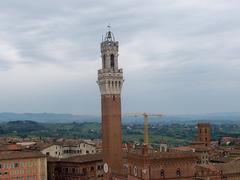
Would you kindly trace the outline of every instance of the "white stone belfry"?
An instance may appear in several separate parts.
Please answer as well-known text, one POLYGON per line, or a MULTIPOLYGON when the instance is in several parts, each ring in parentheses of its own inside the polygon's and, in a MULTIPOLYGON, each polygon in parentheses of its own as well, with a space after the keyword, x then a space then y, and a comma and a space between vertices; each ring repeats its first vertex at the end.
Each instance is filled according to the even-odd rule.
POLYGON ((100 89, 101 95, 120 95, 121 93, 122 85, 124 80, 123 79, 123 73, 122 69, 118 69, 118 52, 119 44, 117 40, 116 42, 113 33, 109 30, 106 34, 104 39, 102 43, 101 44, 101 51, 102 65, 102 69, 98 70, 98 79, 97 83, 98 83, 100 89))

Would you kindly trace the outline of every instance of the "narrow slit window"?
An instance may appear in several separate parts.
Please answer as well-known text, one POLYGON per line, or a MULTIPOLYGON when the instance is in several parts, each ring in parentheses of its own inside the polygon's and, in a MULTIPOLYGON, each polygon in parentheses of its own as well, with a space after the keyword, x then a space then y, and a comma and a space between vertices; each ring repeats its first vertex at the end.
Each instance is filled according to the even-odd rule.
POLYGON ((160 173, 160 176, 163 177, 165 176, 164 170, 162 169, 160 173))
POLYGON ((103 58, 103 68, 106 68, 106 55, 104 53, 103 58))
POLYGON ((113 54, 111 54, 110 61, 111 65, 110 63, 111 67, 111 68, 115 68, 115 60, 113 59, 115 59, 113 54))
POLYGON ((181 172, 179 168, 178 168, 176 172, 176 174, 178 177, 181 176, 181 172))

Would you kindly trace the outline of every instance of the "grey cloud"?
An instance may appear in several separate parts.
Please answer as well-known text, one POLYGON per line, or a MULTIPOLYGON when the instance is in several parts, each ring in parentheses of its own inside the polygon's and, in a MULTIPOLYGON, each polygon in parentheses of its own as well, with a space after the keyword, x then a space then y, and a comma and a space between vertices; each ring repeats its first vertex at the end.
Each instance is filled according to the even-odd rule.
POLYGON ((240 44, 239 38, 240 32, 239 10, 240 2, 236 0, 205 0, 201 1, 193 0, 153 0, 147 1, 141 0, 123 1, 97 0, 82 1, 76 0, 43 0, 39 1, 25 0, 9 0, 0 2, 0 41, 9 44, 3 54, 0 44, 0 85, 8 85, 10 89, 15 84, 26 83, 26 86, 33 87, 30 92, 34 100, 28 100, 24 106, 20 105, 21 97, 26 98, 27 94, 11 90, 9 95, 15 98, 2 100, 0 108, 6 111, 47 111, 46 106, 51 111, 59 112, 60 111, 76 113, 94 113, 99 111, 98 96, 98 90, 95 82, 97 69, 100 68, 100 55, 99 44, 108 24, 111 24, 116 37, 120 42, 120 64, 124 69, 126 81, 123 94, 125 111, 152 111, 160 109, 167 113, 192 113, 222 111, 233 111, 238 110, 240 97, 238 91, 240 87, 239 83, 240 73, 240 56, 239 52, 240 44), (43 100, 45 96, 52 99, 48 107, 43 100), (66 101, 66 106, 59 106, 57 99, 66 101), (89 97, 88 108, 84 107, 87 97, 89 97), (40 87, 51 85, 50 89, 44 90, 40 87), (39 81, 38 85, 34 84, 35 78, 39 81), (23 75, 19 67, 23 67, 24 71, 23 75), (35 76, 31 69, 36 69, 35 76), (225 102, 229 104, 229 108, 225 106, 225 102), (10 77, 12 84, 7 82, 10 77), (49 81, 43 81, 48 76, 49 81), (29 78, 20 79, 15 77, 29 78), (42 89, 43 93, 37 90, 42 89), (75 87, 76 91, 72 92, 75 87))

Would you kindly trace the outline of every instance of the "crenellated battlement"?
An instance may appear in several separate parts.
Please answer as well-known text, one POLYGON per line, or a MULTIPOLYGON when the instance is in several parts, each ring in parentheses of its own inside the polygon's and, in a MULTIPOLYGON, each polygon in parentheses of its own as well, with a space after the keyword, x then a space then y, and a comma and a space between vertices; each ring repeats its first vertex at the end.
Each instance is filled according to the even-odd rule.
POLYGON ((100 89, 101 95, 114 95, 121 94, 122 86, 124 81, 123 78, 123 70, 118 68, 118 50, 119 44, 117 40, 116 42, 112 32, 108 31, 106 34, 105 40, 101 44, 101 51, 102 65, 102 69, 98 70, 98 79, 97 83, 98 83, 100 89))
POLYGON ((117 51, 118 51, 119 46, 119 42, 117 41, 115 42, 102 42, 101 45, 101 53, 103 53, 109 51, 114 51, 112 50, 117 51))

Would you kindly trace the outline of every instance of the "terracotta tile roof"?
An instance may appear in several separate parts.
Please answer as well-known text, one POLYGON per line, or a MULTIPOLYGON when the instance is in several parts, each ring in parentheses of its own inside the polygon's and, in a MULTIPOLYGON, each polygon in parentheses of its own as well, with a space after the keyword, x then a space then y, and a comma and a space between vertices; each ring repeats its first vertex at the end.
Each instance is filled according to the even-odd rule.
MULTIPOLYGON (((147 152, 149 153, 145 156, 150 160, 153 159, 158 160, 162 160, 179 159, 198 159, 199 157, 199 155, 195 153, 189 151, 185 151, 171 150, 173 151, 163 152, 147 152)), ((133 150, 128 153, 128 157, 133 158, 142 158, 144 155, 139 151, 133 150)))
POLYGON ((53 142, 51 143, 53 144, 65 146, 76 146, 80 144, 88 144, 94 146, 96 146, 96 142, 94 141, 87 140, 77 139, 79 140, 73 139, 75 140, 71 139, 73 140, 68 140, 53 142))
POLYGON ((193 141, 189 144, 193 147, 200 147, 205 146, 205 143, 202 141, 193 141))
POLYGON ((51 162, 67 162, 82 163, 89 162, 98 161, 102 161, 103 159, 103 155, 101 153, 97 153, 95 154, 89 154, 76 156, 62 159, 56 158, 54 158, 48 157, 48 161, 51 162))
POLYGON ((220 172, 218 168, 214 165, 213 164, 210 164, 206 165, 197 165, 196 167, 197 169, 200 168, 206 169, 211 171, 214 172, 220 172))
POLYGON ((231 162, 233 159, 229 157, 220 157, 218 158, 211 158, 212 163, 213 162, 217 162, 224 163, 231 162))
POLYGON ((211 171, 215 171, 216 173, 216 171, 221 172, 224 174, 235 174, 240 173, 240 161, 238 160, 234 161, 232 161, 228 163, 219 163, 215 164, 203 165, 198 165, 198 167, 200 167, 208 169, 211 171))
POLYGON ((35 144, 31 146, 30 145, 30 149, 35 150, 42 150, 49 147, 55 145, 52 143, 37 143, 35 144))
POLYGON ((173 148, 174 150, 185 151, 193 151, 193 149, 195 149, 190 146, 181 146, 173 148))
POLYGON ((182 151, 197 152, 207 152, 211 151, 211 148, 210 147, 202 146, 192 147, 194 146, 181 146, 173 148, 172 147, 173 150, 182 151))
POLYGON ((31 151, 1 151, 0 154, 0 160, 6 160, 19 159, 34 158, 47 157, 39 152, 31 151))
POLYGON ((223 172, 223 174, 227 174, 240 173, 240 161, 238 160, 234 161, 232 161, 228 163, 222 163, 214 165, 217 167, 215 168, 217 168, 223 172))
POLYGON ((15 151, 22 150, 22 146, 14 144, 4 144, 0 145, 0 152, 3 151, 15 151))
POLYGON ((49 147, 54 145, 65 146, 77 146, 81 144, 87 144, 93 146, 97 146, 93 144, 88 142, 82 141, 70 141, 68 142, 60 142, 44 143, 38 143, 32 146, 31 147, 30 149, 42 150, 49 147))

